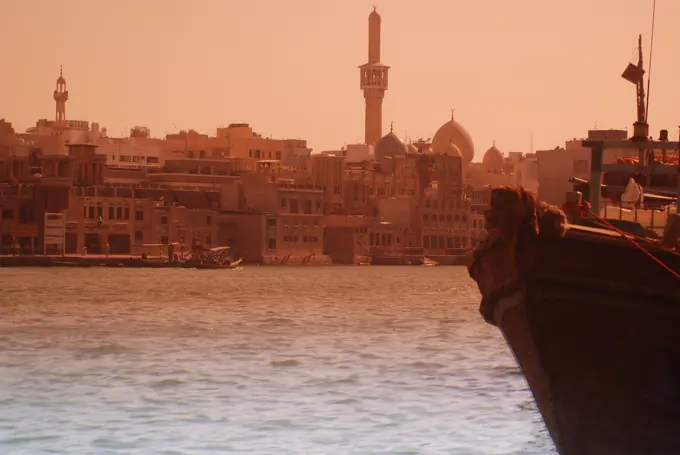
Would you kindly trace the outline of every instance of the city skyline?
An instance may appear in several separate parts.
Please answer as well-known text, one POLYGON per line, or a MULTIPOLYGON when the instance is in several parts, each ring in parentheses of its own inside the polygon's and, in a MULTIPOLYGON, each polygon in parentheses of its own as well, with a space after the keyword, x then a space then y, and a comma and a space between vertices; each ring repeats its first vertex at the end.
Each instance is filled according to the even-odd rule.
MULTIPOLYGON (((189 29, 163 44, 167 30, 147 19, 162 18, 170 25, 178 18, 174 13, 160 14, 157 1, 127 9, 124 2, 109 10, 74 1, 53 5, 46 2, 29 1, 9 6, 16 19, 0 35, 9 45, 9 57, 27 70, 0 74, 0 93, 8 109, 0 114, 22 131, 34 124, 36 118, 51 118, 54 107, 50 94, 61 63, 71 91, 66 118, 96 121, 117 136, 136 125, 148 126, 156 138, 186 128, 209 134, 222 124, 246 120, 266 136, 304 138, 315 151, 339 149, 344 143, 362 143, 364 100, 357 88, 356 67, 365 61, 367 34, 366 14, 374 7, 372 2, 319 7, 311 2, 297 1, 285 11, 275 4, 263 10, 229 2, 198 1, 181 14, 189 29), (38 43, 38 34, 26 41, 11 40, 3 35, 22 28, 29 14, 34 26, 52 37, 38 43), (121 41, 106 35, 108 25, 81 19, 109 14, 112 23, 128 20, 129 28, 121 41), (275 19, 304 14, 310 21, 279 34, 270 31, 275 19), (233 18, 237 13, 243 21, 230 23, 221 40, 211 28, 213 16, 233 18), (238 40, 253 20, 260 20, 265 31, 258 39, 238 40), (44 43, 68 50, 45 53, 43 60, 29 58, 44 43), (341 38, 324 24, 329 16, 344 27, 341 38), (201 51, 202 44, 214 41, 214 47, 201 51), (287 46, 292 35, 299 45, 287 46), (135 16, 123 16, 123 11, 135 11, 135 16)), ((565 10, 536 5, 529 19, 499 3, 495 13, 484 17, 474 5, 453 5, 432 1, 415 10, 400 1, 376 5, 383 19, 382 42, 384 59, 392 68, 390 90, 383 107, 383 132, 392 122, 399 137, 431 137, 455 107, 457 120, 473 135, 477 161, 496 138, 500 150, 528 152, 532 134, 535 149, 552 148, 570 137, 583 136, 588 128, 630 128, 635 117, 634 92, 619 76, 635 46, 637 33, 642 33, 647 66, 651 5, 617 2, 617 17, 610 14, 611 1, 588 7, 581 1, 572 2, 565 10), (550 18, 561 18, 584 36, 556 37, 549 29, 550 18), (446 57, 445 35, 453 43, 482 38, 474 52, 461 46, 457 59, 446 57), (436 24, 454 9, 470 17, 443 32, 436 24), (600 31, 589 34, 586 24, 599 25, 600 31), (550 51, 561 40, 561 55, 550 51), (530 34, 520 31, 527 23, 533 28, 530 34), (541 43, 529 39, 539 33, 541 43), (578 41, 589 40, 590 49, 578 41)), ((671 59, 672 43, 678 42, 669 20, 680 6, 662 2, 657 15, 650 107, 651 135, 666 127, 677 138, 672 81, 677 79, 680 69, 671 59)))

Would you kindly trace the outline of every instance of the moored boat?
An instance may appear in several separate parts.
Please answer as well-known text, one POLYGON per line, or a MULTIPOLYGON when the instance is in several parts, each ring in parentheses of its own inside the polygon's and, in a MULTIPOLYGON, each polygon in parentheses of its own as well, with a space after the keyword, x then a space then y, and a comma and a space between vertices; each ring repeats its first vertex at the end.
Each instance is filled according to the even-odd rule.
POLYGON ((485 215, 488 237, 476 248, 469 271, 482 293, 481 312, 485 320, 501 330, 525 376, 557 450, 562 455, 601 455, 680 454, 680 437, 675 433, 680 426, 680 239, 680 164, 667 159, 669 154, 680 153, 680 143, 667 141, 667 130, 661 132, 659 141, 650 141, 645 108, 641 49, 639 64, 629 66, 623 76, 637 85, 638 114, 633 137, 624 141, 584 140, 583 146, 591 149, 591 179, 587 183, 587 203, 580 200, 581 193, 572 192, 564 213, 560 208, 539 202, 532 194, 520 188, 498 188, 491 191, 490 207, 485 215), (602 197, 634 204, 636 209, 663 210, 668 219, 663 236, 654 235, 637 223, 608 220, 599 207, 602 197), (603 164, 605 149, 639 150, 638 160, 622 160, 615 164, 603 164), (629 183, 617 193, 601 184, 603 173, 629 183), (644 189, 638 180, 654 187, 655 176, 666 185, 663 192, 644 189), (675 189, 671 193, 668 182, 674 180, 675 189), (667 207, 675 201, 675 214, 667 207), (644 192, 652 202, 643 203, 644 192))
POLYGON ((632 238, 612 231, 568 224, 561 210, 536 203, 531 196, 519 188, 493 189, 487 220, 490 236, 476 251, 469 273, 477 281, 482 297, 481 312, 486 321, 500 328, 525 376, 557 449, 562 454, 659 454, 680 453, 680 440, 673 430, 680 427, 680 333, 677 328, 680 323, 680 254, 658 244, 646 243, 644 249, 654 260, 631 242, 632 238))

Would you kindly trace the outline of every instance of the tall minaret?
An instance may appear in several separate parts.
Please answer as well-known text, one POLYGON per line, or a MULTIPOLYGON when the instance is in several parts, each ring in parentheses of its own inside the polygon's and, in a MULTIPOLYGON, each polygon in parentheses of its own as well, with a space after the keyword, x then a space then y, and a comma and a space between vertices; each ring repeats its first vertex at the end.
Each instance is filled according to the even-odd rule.
POLYGON ((63 76, 63 66, 60 66, 60 75, 57 80, 56 89, 53 96, 56 104, 56 113, 55 122, 56 126, 60 127, 64 127, 66 123, 66 102, 68 99, 68 92, 66 89, 66 82, 63 76))
POLYGON ((365 103, 365 144, 374 144, 382 138, 382 105, 384 94, 388 87, 388 73, 389 67, 380 63, 381 18, 375 7, 369 16, 368 51, 368 62, 360 67, 360 87, 364 93, 365 103))

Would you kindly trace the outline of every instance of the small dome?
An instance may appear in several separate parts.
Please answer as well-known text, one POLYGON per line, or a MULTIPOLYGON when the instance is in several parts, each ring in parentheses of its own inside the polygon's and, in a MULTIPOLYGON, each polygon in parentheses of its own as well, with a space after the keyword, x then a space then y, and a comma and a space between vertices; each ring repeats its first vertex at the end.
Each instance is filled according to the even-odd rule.
POLYGON ((457 146, 462 155, 464 163, 470 163, 474 157, 474 144, 470 135, 460 124, 452 119, 440 127, 433 137, 431 147, 435 153, 445 153, 451 143, 457 146))
POLYGON ((375 145, 374 151, 375 159, 378 160, 385 157, 391 157, 401 155, 406 155, 408 151, 408 148, 404 142, 391 130, 387 135, 380 139, 375 145))
POLYGON ((377 12, 375 6, 373 10, 369 15, 369 21, 381 21, 381 16, 377 12))
POLYGON ((451 156, 463 158, 462 152, 461 152, 459 147, 457 146, 452 142, 448 144, 448 146, 444 152, 446 155, 451 156))
POLYGON ((505 164, 505 160, 502 153, 500 151, 494 144, 492 147, 487 150, 483 158, 482 162, 485 169, 489 172, 501 172, 503 169, 505 164))
POLYGON ((418 153, 419 151, 417 147, 412 143, 409 143, 407 147, 407 148, 408 153, 418 153))

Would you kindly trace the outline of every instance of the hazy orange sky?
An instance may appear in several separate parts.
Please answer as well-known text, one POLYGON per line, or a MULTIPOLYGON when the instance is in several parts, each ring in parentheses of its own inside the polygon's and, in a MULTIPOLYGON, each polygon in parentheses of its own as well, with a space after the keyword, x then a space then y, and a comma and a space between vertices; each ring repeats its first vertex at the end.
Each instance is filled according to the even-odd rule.
MULTIPOLYGON (((0 39, 3 44, 3 69, 0 73, 0 114, 22 131, 41 118, 54 119, 52 92, 62 63, 69 90, 66 118, 98 122, 116 136, 136 125, 148 126, 155 137, 189 127, 213 134, 216 127, 234 122, 247 122, 264 135, 305 138, 316 152, 363 140, 364 99, 359 88, 359 65, 367 61, 367 17, 375 3, 382 17, 383 61, 392 67, 384 105, 384 132, 392 121, 399 136, 430 138, 456 107, 456 119, 466 127, 474 139, 478 159, 495 139, 500 150, 528 152, 532 131, 535 148, 552 148, 593 128, 629 128, 635 118, 635 87, 619 77, 628 61, 634 59, 638 33, 642 33, 647 61, 653 0, 371 0, 255 0, 238 2, 230 0, 0 0, 0 39)), ((680 121, 680 64, 677 57, 680 50, 680 1, 658 0, 649 117, 652 134, 665 127, 675 139, 680 121)))

